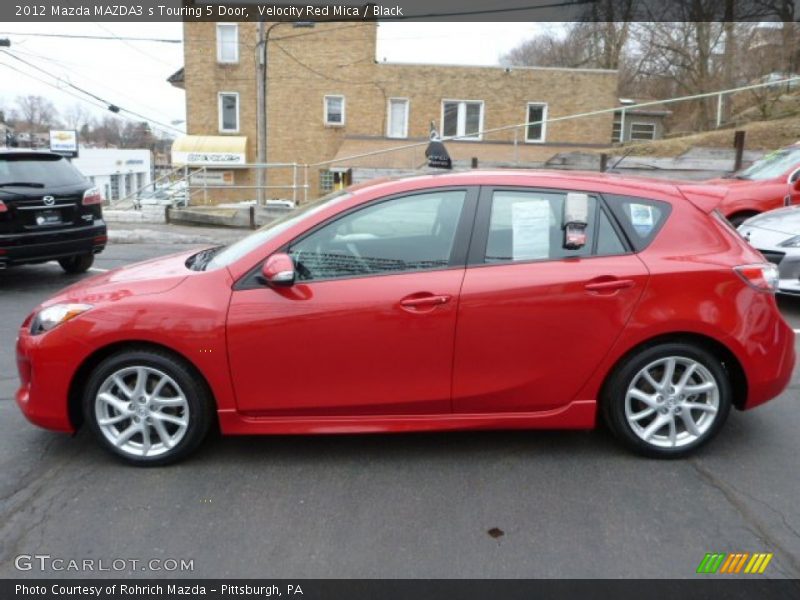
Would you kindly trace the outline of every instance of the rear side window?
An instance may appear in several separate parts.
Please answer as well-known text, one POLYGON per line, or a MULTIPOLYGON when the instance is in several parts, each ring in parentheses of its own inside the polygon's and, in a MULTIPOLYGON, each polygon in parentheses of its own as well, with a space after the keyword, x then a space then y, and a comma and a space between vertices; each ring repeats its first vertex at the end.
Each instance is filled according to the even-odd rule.
POLYGON ((626 196, 606 195, 605 198, 609 207, 620 224, 633 247, 637 252, 642 250, 650 244, 663 226, 671 211, 671 205, 666 202, 626 196))
POLYGON ((586 256, 591 254, 593 243, 594 222, 597 204, 596 198, 589 196, 589 221, 587 229, 587 245, 577 251, 563 248, 564 233, 562 226, 562 218, 566 196, 565 192, 513 191, 497 190, 493 195, 488 237, 485 258, 485 263, 493 263, 513 261, 554 260, 578 256, 586 256))
POLYGON ((0 185, 16 183, 27 184, 40 184, 44 187, 52 187, 83 184, 88 182, 64 157, 46 154, 37 155, 27 154, 10 154, 0 156, 0 185))

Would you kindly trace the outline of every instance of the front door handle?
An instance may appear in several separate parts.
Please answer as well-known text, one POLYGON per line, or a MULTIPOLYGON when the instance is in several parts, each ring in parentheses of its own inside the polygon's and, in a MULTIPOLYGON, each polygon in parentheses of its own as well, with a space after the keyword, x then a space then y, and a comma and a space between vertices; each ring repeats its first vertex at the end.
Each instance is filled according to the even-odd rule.
POLYGON ((609 279, 611 280, 595 281, 585 284, 585 290, 594 293, 612 293, 624 289, 632 288, 635 284, 635 281, 630 279, 609 279))
POLYGON ((401 307, 411 312, 418 312, 427 310, 431 310, 438 306, 448 303, 451 299, 451 295, 439 295, 429 294, 423 295, 416 294, 403 298, 400 302, 401 307))

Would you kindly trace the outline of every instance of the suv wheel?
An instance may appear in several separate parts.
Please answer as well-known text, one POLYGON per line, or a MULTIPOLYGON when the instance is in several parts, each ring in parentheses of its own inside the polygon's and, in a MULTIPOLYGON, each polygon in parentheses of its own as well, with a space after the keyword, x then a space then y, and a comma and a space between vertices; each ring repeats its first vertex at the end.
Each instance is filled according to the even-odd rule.
POLYGON ((64 271, 71 274, 78 274, 86 272, 92 265, 94 261, 94 254, 85 254, 83 255, 77 255, 59 259, 58 262, 64 271))
POLYGON ((192 452, 205 438, 213 418, 213 404, 206 388, 183 362, 170 354, 149 350, 128 350, 109 357, 95 369, 86 387, 83 406, 85 419, 103 446, 129 462, 141 466, 166 464, 180 459, 192 452))
POLYGON ((732 391, 728 377, 721 363, 713 354, 698 346, 682 343, 668 343, 649 348, 623 361, 615 371, 606 387, 602 404, 605 419, 612 432, 625 444, 641 454, 658 458, 681 457, 689 454, 707 442, 718 433, 730 411, 732 391))

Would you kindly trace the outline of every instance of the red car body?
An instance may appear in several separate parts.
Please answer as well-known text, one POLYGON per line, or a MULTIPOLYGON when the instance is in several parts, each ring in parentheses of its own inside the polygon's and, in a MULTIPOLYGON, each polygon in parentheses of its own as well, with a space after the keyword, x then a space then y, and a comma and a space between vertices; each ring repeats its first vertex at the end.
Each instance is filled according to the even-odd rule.
POLYGON ((773 294, 755 289, 733 272, 733 266, 764 262, 762 258, 712 213, 722 194, 703 186, 680 188, 671 183, 595 174, 478 171, 382 182, 363 187, 306 215, 223 269, 192 271, 184 264, 193 251, 141 263, 82 280, 42 305, 70 302, 90 303, 95 308, 41 335, 31 334, 32 313, 19 331, 17 354, 21 383, 15 399, 29 420, 46 428, 72 433, 80 424, 80 391, 94 365, 110 354, 135 342, 170 350, 196 367, 212 393, 223 434, 387 432, 495 428, 594 428, 602 386, 620 359, 648 342, 676 336, 701 340, 724 356, 735 385, 735 405, 742 410, 755 407, 778 395, 789 382, 794 362, 794 334, 779 315, 773 294), (303 233, 347 211, 391 195, 445 187, 475 191, 493 188, 570 190, 641 197, 669 203, 672 214, 645 250, 617 255, 505 264, 465 264, 427 271, 296 283, 289 288, 243 287, 239 284, 268 258, 303 233))
POLYGON ((731 177, 711 180, 705 183, 716 185, 725 190, 725 196, 718 208, 723 215, 737 225, 753 215, 787 206, 800 203, 800 189, 798 179, 800 172, 800 146, 794 145, 769 154, 749 167, 731 177))

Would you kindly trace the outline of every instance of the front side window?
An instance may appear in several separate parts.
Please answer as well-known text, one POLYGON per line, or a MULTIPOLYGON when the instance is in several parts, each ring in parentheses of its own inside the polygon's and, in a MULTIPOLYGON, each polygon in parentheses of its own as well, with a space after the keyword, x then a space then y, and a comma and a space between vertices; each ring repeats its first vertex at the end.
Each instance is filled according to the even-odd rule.
POLYGON ((344 96, 336 95, 331 95, 324 98, 324 121, 326 125, 335 126, 343 126, 345 123, 345 100, 344 96))
POLYGON ((445 268, 449 265, 457 228, 466 194, 463 190, 430 192, 397 198, 373 204, 337 219, 291 245, 289 251, 295 263, 299 280, 313 280, 347 278, 445 268))
POLYGON ((408 121, 409 105, 407 99, 399 98, 393 98, 389 100, 388 113, 388 127, 387 136, 393 138, 406 138, 408 135, 408 121))
POLYGON ((217 61, 220 63, 237 63, 239 59, 238 52, 238 24, 217 24, 217 61))
POLYGON ((453 101, 447 100, 442 102, 442 134, 447 137, 461 137, 465 139, 481 140, 481 132, 483 128, 483 101, 453 101))
POLYGON ((528 103, 527 108, 526 142, 533 143, 540 143, 545 141, 545 137, 547 113, 547 103, 528 103))
POLYGON ((238 93, 230 92, 221 92, 218 97, 219 105, 219 130, 222 132, 239 132, 239 98, 238 93))
POLYGON ((563 215, 566 192, 510 191, 499 190, 493 193, 489 232, 484 262, 491 263, 517 261, 548 260, 557 260, 570 257, 590 255, 592 250, 597 202, 595 197, 589 197, 589 215, 587 227, 587 243, 583 248, 575 250, 564 249, 563 215))

